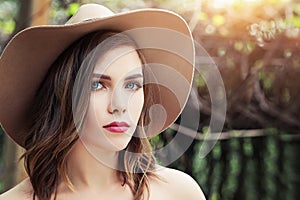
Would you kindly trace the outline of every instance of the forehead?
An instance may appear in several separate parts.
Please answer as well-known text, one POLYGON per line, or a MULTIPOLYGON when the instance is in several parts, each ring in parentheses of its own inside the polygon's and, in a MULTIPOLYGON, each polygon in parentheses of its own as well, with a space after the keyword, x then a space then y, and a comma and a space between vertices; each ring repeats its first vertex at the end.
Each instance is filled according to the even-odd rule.
POLYGON ((139 56, 137 52, 133 47, 127 46, 121 46, 112 49, 108 51, 97 60, 96 65, 94 69, 94 73, 109 75, 124 75, 133 73, 142 72, 142 63, 139 56))

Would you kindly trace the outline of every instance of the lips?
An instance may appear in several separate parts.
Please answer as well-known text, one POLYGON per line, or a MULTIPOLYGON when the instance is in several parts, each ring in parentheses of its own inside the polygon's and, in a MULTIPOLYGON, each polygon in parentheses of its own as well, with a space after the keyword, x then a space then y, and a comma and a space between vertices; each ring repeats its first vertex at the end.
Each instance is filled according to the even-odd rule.
POLYGON ((126 132, 129 128, 129 125, 125 122, 113 122, 109 124, 108 124, 102 127, 111 132, 120 133, 126 132))

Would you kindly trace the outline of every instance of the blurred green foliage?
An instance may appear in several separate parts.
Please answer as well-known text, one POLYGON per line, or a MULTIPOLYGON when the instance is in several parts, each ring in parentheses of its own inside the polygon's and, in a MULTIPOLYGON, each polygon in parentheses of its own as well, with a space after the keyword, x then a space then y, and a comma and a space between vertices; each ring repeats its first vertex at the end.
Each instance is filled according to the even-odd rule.
POLYGON ((3 34, 11 34, 15 28, 16 23, 15 22, 16 17, 18 13, 18 2, 15 0, 7 0, 3 1, 0 1, 0 36, 3 34))

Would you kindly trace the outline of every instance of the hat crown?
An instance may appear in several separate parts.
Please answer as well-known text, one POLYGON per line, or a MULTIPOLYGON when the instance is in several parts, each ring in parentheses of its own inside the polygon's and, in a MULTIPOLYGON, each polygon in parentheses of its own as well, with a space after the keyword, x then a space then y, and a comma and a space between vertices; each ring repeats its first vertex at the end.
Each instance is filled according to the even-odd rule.
POLYGON ((67 25, 71 24, 75 24, 90 20, 97 18, 103 18, 108 17, 114 15, 114 13, 109 9, 108 8, 98 4, 87 4, 80 6, 78 10, 65 24, 67 25))

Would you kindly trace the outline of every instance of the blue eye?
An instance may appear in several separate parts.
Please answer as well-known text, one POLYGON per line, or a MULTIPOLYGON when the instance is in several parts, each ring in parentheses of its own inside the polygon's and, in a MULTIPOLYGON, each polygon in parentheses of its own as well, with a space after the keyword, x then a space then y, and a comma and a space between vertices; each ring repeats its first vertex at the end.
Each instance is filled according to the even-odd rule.
POLYGON ((133 82, 130 82, 126 84, 125 87, 127 89, 133 90, 137 90, 141 88, 142 87, 141 84, 133 82))
POLYGON ((91 87, 92 90, 99 90, 103 88, 104 87, 102 83, 98 81, 94 81, 96 82, 92 82, 91 87))

